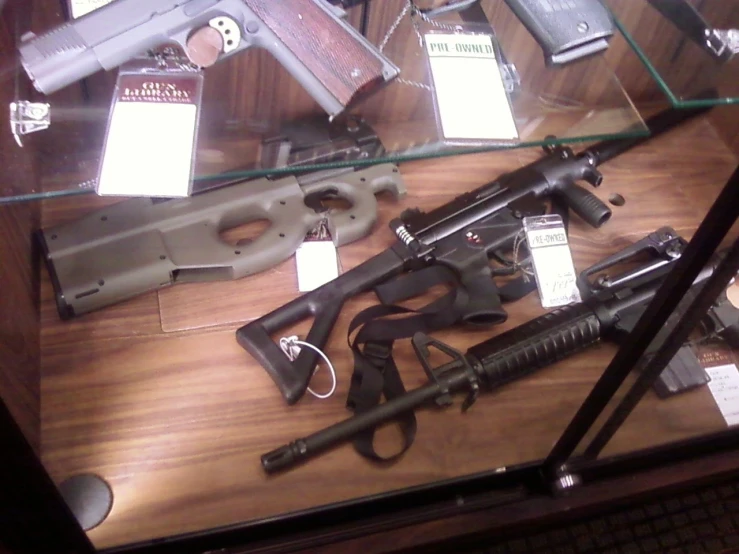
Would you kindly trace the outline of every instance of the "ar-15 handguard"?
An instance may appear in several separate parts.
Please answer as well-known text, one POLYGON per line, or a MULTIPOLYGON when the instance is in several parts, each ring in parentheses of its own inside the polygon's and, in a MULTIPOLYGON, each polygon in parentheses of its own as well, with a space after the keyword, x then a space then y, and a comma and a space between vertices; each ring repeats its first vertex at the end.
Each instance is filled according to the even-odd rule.
POLYGON ((196 31, 209 27, 222 41, 220 61, 254 46, 267 49, 311 95, 329 115, 336 116, 363 95, 372 92, 398 75, 399 69, 343 19, 343 11, 322 0, 117 0, 74 21, 60 26, 39 36, 29 33, 23 36, 19 50, 22 65, 38 91, 49 94, 103 69, 110 70, 148 51, 170 43, 177 43, 188 54, 188 41, 196 31))
POLYGON ((147 198, 132 199, 96 211, 79 220, 39 231, 38 236, 54 286, 59 313, 62 319, 68 319, 133 297, 142 293, 179 283, 238 279, 271 268, 291 256, 303 242, 307 234, 326 218, 334 244, 340 246, 364 237, 371 231, 377 216, 376 193, 389 190, 396 198, 405 194, 405 187, 396 165, 384 164, 355 171, 350 168, 329 174, 320 172, 271 180, 266 178, 248 181, 189 198, 162 202, 147 198), (247 244, 232 245, 221 239, 220 232, 257 220, 268 220, 271 225, 262 235, 247 244), (348 210, 320 212, 306 205, 307 200, 314 203, 325 197, 340 197, 352 204, 348 210))

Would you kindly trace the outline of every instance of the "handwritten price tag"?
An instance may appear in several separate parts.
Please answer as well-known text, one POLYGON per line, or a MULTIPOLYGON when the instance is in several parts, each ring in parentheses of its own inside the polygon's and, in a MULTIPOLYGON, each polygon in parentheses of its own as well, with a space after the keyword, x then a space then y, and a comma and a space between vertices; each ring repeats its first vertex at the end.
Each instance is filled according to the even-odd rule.
POLYGON ((717 405, 729 426, 735 425, 739 424, 739 372, 736 365, 732 364, 728 364, 706 368, 706 372, 710 375, 711 381, 707 384, 717 405))
POLYGON ((565 229, 561 217, 556 215, 543 216, 524 219, 524 227, 529 248, 531 255, 542 306, 546 308, 565 305, 581 301, 580 291, 577 287, 576 275, 565 229))

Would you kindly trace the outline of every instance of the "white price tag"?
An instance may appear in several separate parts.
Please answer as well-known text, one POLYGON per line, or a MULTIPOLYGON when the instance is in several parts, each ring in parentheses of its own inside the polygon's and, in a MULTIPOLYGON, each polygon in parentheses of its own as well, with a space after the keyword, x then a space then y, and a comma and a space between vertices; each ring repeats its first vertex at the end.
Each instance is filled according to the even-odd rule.
POLYGON ((110 3, 113 0, 69 0, 70 13, 72 18, 76 19, 110 3))
POLYGON ((518 133, 495 53, 492 36, 481 34, 442 34, 430 33, 424 35, 434 89, 439 121, 444 139, 483 140, 509 140, 518 138, 518 133))
POLYGON ((732 364, 704 368, 712 380, 707 384, 728 426, 739 424, 739 371, 736 365, 732 364))
POLYGON ((98 182, 98 195, 182 197, 190 195, 194 160, 196 135, 202 86, 202 74, 134 74, 119 75, 114 103, 110 119, 98 182))
POLYGON ((339 261, 336 247, 332 241, 326 222, 324 221, 315 229, 306 235, 306 239, 296 251, 296 263, 299 292, 309 292, 323 285, 339 276, 339 261))
POLYGON ((533 265, 542 306, 546 308, 565 305, 581 301, 581 296, 578 288, 574 266, 565 228, 561 217, 557 215, 549 215, 528 218, 524 218, 524 228, 529 249, 531 253, 533 265))

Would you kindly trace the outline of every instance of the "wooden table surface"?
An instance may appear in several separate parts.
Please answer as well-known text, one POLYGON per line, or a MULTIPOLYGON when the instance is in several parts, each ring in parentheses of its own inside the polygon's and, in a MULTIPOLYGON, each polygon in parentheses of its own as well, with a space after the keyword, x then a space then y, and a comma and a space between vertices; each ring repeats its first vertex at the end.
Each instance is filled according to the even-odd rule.
MULTIPOLYGON (((347 417, 344 406, 351 368, 345 341, 346 326, 357 310, 374 302, 370 294, 347 303, 326 352, 337 367, 339 382, 335 397, 322 401, 309 396, 288 408, 266 372, 235 342, 234 329, 297 296, 293 259, 263 274, 233 282, 180 285, 66 322, 59 322, 48 277, 42 271, 42 460, 57 482, 77 473, 94 472, 109 480, 116 499, 109 519, 88 534, 98 548, 252 520, 544 458, 616 350, 606 343, 481 398, 467 414, 460 414, 459 404, 444 411, 424 410, 418 413, 419 428, 414 447, 393 467, 374 467, 346 444, 287 474, 266 478, 259 463, 260 454, 347 417)), ((605 182, 596 193, 604 201, 615 192, 627 199, 603 228, 595 231, 574 217, 569 230, 577 269, 583 268, 661 226, 670 225, 689 238, 737 163, 705 119, 690 124, 602 167, 605 182)), ((410 194, 398 204, 384 197, 375 234, 340 250, 342 268, 348 270, 393 242, 387 223, 405 207, 431 208, 541 156, 536 148, 407 163, 400 166, 410 194)), ((706 387, 664 402, 650 392, 605 451, 609 455, 720 430, 726 426, 706 387)), ((543 313, 535 294, 508 307, 510 317, 505 324, 488 331, 456 329, 435 334, 461 350, 543 313)), ((107 201, 91 196, 46 202, 43 211, 44 226, 67 221, 107 201)), ((399 345, 397 359, 406 387, 422 386, 425 379, 407 344, 399 345)), ((395 429, 382 429, 379 450, 386 451, 396 443, 395 429)), ((317 390, 327 383, 322 371, 316 377, 317 390)), ((294 329, 304 335, 306 324, 294 329)))

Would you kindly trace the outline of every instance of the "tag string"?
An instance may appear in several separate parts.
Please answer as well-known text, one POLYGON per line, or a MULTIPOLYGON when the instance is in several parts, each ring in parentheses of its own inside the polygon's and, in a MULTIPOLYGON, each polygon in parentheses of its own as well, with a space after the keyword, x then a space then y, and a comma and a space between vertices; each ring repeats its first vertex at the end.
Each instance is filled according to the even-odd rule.
MULTIPOLYGON (((324 352, 315 346, 307 342, 299 340, 298 336, 294 335, 280 338, 279 345, 282 350, 290 361, 294 361, 300 353, 302 345, 315 351, 326 363, 332 379, 332 385, 329 391, 324 394, 315 393, 309 386, 307 389, 310 394, 319 399, 326 399, 331 397, 336 391, 337 383, 336 372, 331 362, 324 352)), ((314 376, 318 368, 317 366, 313 373, 314 376)))
POLYGON ((520 270, 524 275, 524 280, 528 282, 528 276, 532 276, 535 274, 525 265, 529 260, 528 258, 520 260, 519 261, 520 249, 526 242, 526 237, 523 229, 518 232, 514 239, 513 252, 513 264, 515 268, 520 270))
MULTIPOLYGON (((378 48, 380 52, 383 52, 388 43, 397 30, 406 15, 410 12, 412 27, 418 38, 420 48, 423 48, 425 42, 420 30, 415 15, 419 16, 424 22, 442 29, 449 30, 456 32, 459 28, 446 24, 444 24, 434 21, 418 10, 413 4, 411 0, 407 0, 397 17, 391 25, 380 44, 378 48)), ((395 80, 400 83, 422 89, 431 92, 435 91, 434 87, 422 82, 410 80, 399 77, 395 80)))

